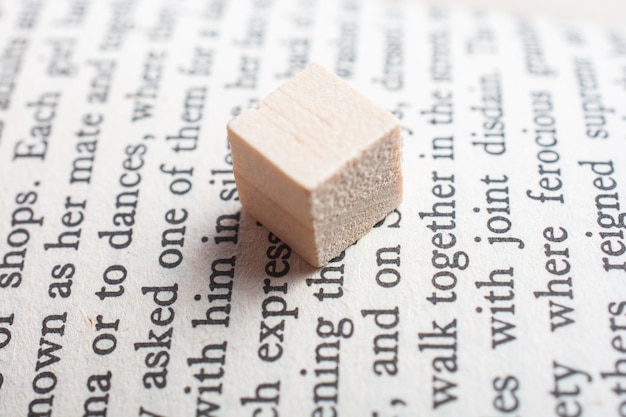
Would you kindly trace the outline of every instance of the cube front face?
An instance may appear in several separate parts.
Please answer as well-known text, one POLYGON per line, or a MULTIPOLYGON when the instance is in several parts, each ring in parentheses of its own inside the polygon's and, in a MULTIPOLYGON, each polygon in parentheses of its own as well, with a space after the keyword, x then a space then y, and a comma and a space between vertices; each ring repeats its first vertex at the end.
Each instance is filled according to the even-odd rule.
POLYGON ((317 65, 312 64, 304 71, 280 87, 255 108, 246 111, 229 123, 228 132, 240 201, 245 209, 311 264, 320 267, 370 230, 372 226, 400 203, 402 195, 402 185, 399 123, 394 117, 353 90, 340 78, 317 65))

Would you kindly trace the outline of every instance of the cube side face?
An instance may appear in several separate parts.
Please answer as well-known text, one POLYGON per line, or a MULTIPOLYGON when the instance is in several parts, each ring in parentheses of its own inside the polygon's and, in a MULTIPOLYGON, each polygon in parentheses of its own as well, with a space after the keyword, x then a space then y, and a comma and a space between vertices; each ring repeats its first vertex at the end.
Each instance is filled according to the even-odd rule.
POLYGON ((245 210, 255 219, 261 223, 274 234, 278 237, 310 264, 318 267, 323 265, 318 254, 314 231, 309 225, 302 223, 265 195, 259 192, 252 186, 244 180, 240 179, 237 184, 240 197, 240 201, 245 210))
MULTIPOLYGON (((317 228, 315 231, 315 242, 318 265, 323 265, 335 257, 343 250, 353 244, 372 230, 373 226, 381 220, 394 209, 397 208, 401 201, 401 197, 389 199, 376 205, 375 210, 355 210, 352 217, 344 223, 336 223, 317 228)), ((388 192, 398 195, 402 195, 402 186, 400 181, 387 188, 388 192)))
POLYGON ((336 221, 364 208, 377 205, 380 201, 401 199, 402 195, 401 189, 398 197, 396 184, 402 184, 401 160, 401 138, 398 124, 389 132, 368 148, 363 150, 312 192, 311 201, 311 210, 315 221, 322 223, 336 221), (389 192, 394 189, 394 193, 389 192))
MULTIPOLYGON (((272 134, 272 131, 263 133, 261 128, 257 133, 251 133, 237 125, 230 123, 228 129, 228 139, 230 144, 236 182, 238 187, 240 182, 244 180, 250 185, 255 192, 263 193, 277 204, 281 205, 284 210, 304 223, 312 223, 310 203, 310 191, 292 178, 284 170, 277 166, 267 157, 267 153, 260 152, 257 147, 250 144, 244 135, 249 134, 272 134)), ((239 193, 241 201, 241 189, 239 193)))
POLYGON ((324 263, 331 259, 344 249, 362 237, 390 212, 399 206, 403 197, 403 180, 401 170, 401 140, 399 126, 363 153, 313 193, 312 208, 315 218, 314 225, 316 245, 320 262, 324 263))

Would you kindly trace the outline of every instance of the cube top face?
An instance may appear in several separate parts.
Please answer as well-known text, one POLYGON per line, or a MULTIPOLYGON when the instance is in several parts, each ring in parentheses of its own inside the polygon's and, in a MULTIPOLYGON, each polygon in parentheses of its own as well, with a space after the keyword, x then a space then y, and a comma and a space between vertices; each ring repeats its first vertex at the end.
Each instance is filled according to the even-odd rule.
MULTIPOLYGON (((255 153, 266 163, 289 176, 297 187, 305 194, 310 193, 381 138, 389 136, 399 123, 390 113, 379 107, 353 89, 340 78, 317 64, 310 64, 307 68, 273 92, 255 108, 247 110, 228 124, 230 145, 247 147, 247 151, 255 153)), ((258 167, 247 172, 239 171, 245 177, 267 176, 268 172, 258 167)))

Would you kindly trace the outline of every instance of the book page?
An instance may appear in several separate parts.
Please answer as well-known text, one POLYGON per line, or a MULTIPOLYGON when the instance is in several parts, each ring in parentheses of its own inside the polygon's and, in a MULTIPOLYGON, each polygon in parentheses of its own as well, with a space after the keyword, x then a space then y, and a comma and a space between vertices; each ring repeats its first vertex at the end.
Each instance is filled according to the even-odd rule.
POLYGON ((410 1, 300 0, 116 0, 0 1, 0 415, 55 416, 537 416, 626 415, 626 153, 626 31, 579 22, 440 8, 410 1), (311 267, 240 207, 225 128, 227 122, 311 63, 321 63, 402 121, 404 202, 369 233, 322 268, 311 267))

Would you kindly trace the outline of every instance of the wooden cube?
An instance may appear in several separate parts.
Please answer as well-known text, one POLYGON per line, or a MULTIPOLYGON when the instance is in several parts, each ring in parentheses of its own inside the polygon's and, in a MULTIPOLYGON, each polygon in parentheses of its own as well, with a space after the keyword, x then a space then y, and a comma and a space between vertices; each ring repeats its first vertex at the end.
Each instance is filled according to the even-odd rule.
POLYGON ((401 145, 399 122, 394 116, 355 91, 339 77, 317 64, 310 64, 306 69, 282 85, 254 108, 245 111, 228 124, 228 133, 232 154, 235 178, 241 203, 247 211, 312 265, 322 266, 368 232, 375 224, 400 204, 402 198, 401 145))

